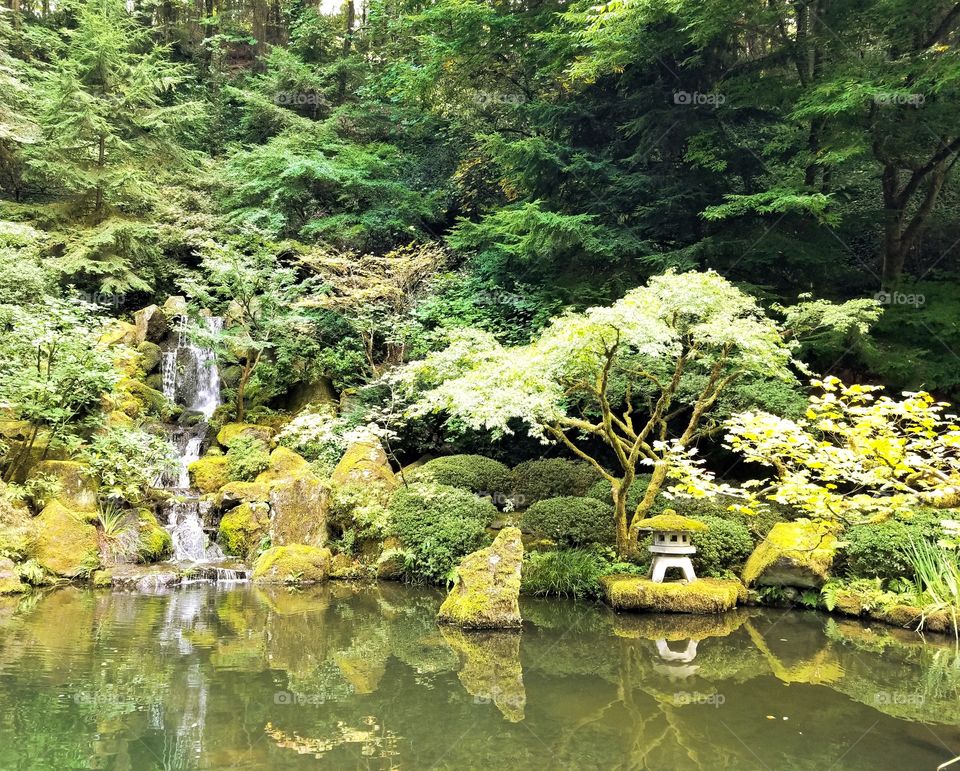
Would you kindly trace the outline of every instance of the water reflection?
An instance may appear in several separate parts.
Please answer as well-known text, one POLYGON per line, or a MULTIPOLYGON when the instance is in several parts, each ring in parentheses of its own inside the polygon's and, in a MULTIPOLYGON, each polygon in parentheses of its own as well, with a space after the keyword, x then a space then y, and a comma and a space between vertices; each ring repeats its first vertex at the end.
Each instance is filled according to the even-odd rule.
POLYGON ((378 767, 557 767, 818 768, 841 760, 844 768, 936 766, 960 752, 960 654, 946 641, 926 645, 913 633, 805 614, 740 610, 718 616, 617 615, 600 606, 550 601, 527 601, 522 633, 466 633, 434 624, 440 593, 389 584, 368 587, 339 583, 308 590, 238 586, 225 591, 200 583, 160 595, 64 589, 23 598, 0 598, 0 711, 0 768, 142 768, 309 767, 320 758, 333 765, 378 767))

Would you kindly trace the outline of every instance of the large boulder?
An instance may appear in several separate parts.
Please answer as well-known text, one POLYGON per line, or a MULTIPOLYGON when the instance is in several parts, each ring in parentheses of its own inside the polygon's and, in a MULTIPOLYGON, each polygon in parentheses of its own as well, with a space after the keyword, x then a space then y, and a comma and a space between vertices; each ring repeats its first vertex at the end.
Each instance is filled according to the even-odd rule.
POLYGON ((329 487, 311 473, 301 473, 288 479, 281 480, 271 483, 269 497, 271 512, 270 530, 271 542, 276 545, 303 544, 316 547, 322 547, 327 542, 327 518, 329 507, 329 487))
MULTIPOLYGON (((30 473, 30 479, 36 479, 42 476, 55 479, 59 488, 55 498, 73 512, 94 513, 98 508, 98 486, 94 478, 88 474, 89 466, 81 462, 60 460, 46 460, 33 467, 30 473)), ((45 506, 49 501, 43 501, 45 506)))
POLYGON ((47 505, 36 520, 36 560, 47 572, 59 576, 72 578, 92 572, 100 563, 96 527, 84 522, 79 514, 72 512, 59 502, 55 501, 47 505))
POLYGON ((127 345, 135 345, 141 341, 137 339, 137 328, 132 324, 119 320, 113 320, 105 329, 97 343, 103 347, 107 347, 124 344, 127 345))
POLYGON ((18 594, 27 591, 27 587, 22 583, 13 563, 10 559, 4 558, 0 558, 0 595, 11 594, 18 594))
POLYGON ((439 622, 457 625, 466 628, 491 629, 520 627, 519 597, 523 556, 523 548, 520 529, 508 527, 501 530, 491 546, 471 553, 462 560, 457 572, 457 583, 441 606, 438 616, 439 622))
POLYGON ((739 581, 704 578, 689 582, 682 581, 654 582, 647 578, 633 575, 604 576, 601 581, 606 601, 616 610, 705 614, 718 613, 729 610, 747 598, 745 588, 739 581))
POLYGON ((268 507, 262 503, 242 503, 225 514, 220 521, 217 542, 227 554, 238 556, 245 559, 253 553, 269 530, 270 521, 268 507))
POLYGON ((261 482, 243 482, 235 481, 227 484, 220 488, 217 498, 217 507, 222 510, 232 508, 242 503, 267 503, 269 499, 269 485, 261 482))
POLYGON ((225 485, 230 481, 227 466, 227 457, 222 455, 208 455, 188 465, 188 471, 190 478, 191 486, 205 494, 215 492, 225 485))
POLYGON ((803 588, 820 588, 827 581, 837 550, 837 525, 800 519, 790 522, 782 522, 775 525, 747 560, 742 575, 744 584, 764 586, 789 586, 803 588))
POLYGON ((185 296, 169 296, 162 305, 160 309, 167 319, 169 320, 176 316, 185 316, 188 312, 188 305, 185 296))
POLYGON ((381 484, 390 489, 395 489, 399 483, 380 442, 376 437, 371 436, 365 439, 352 443, 336 466, 331 476, 331 482, 337 486, 352 484, 356 485, 381 484))
POLYGON ((282 479, 287 479, 302 473, 309 473, 309 463, 301 456, 288 448, 280 446, 274 449, 270 454, 268 468, 257 476, 256 482, 260 483, 269 484, 282 479))
POLYGON ((168 319, 166 313, 156 305, 150 305, 134 313, 134 321, 138 342, 148 341, 155 344, 160 341, 166 336, 168 329, 168 319))
MULTIPOLYGON (((160 347, 156 343, 146 341, 142 343, 136 348, 140 356, 140 364, 144 373, 148 374, 154 372, 160 366, 163 357, 163 353, 160 347)), ((158 382, 162 387, 162 379, 158 382)), ((149 381, 148 385, 152 382, 158 381, 149 381)), ((150 387, 155 388, 152 384, 150 387)), ((156 377, 160 377, 159 373, 156 377)))
POLYGON ((223 448, 229 448, 238 437, 247 437, 259 439, 265 443, 269 444, 275 433, 274 429, 268 426, 245 423, 226 423, 217 434, 217 441, 223 448))
POLYGON ((328 577, 331 558, 329 549, 297 544, 286 546, 279 546, 269 549, 259 556, 253 565, 253 581, 261 583, 303 584, 323 582, 328 577))
POLYGON ((137 554, 139 562, 150 563, 160 561, 172 556, 173 550, 172 536, 167 530, 160 526, 156 516, 148 509, 141 509, 138 520, 139 536, 137 554))

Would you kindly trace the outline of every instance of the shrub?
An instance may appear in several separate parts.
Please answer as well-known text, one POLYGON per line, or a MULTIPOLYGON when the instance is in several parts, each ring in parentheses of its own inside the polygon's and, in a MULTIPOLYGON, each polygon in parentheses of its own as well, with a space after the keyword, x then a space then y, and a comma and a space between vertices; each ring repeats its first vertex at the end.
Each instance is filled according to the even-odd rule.
POLYGON ((544 500, 534 504, 522 515, 521 526, 530 531, 551 539, 563 545, 576 547, 593 543, 604 544, 611 544, 615 542, 615 532, 613 507, 594 498, 566 496, 544 500))
POLYGON ((496 508, 487 500, 480 498, 465 490, 433 483, 417 483, 398 489, 391 498, 389 510, 392 534, 399 538, 408 555, 407 570, 411 577, 437 582, 445 580, 462 557, 484 545, 488 540, 486 528, 497 514, 496 508))
POLYGON ((388 508, 391 494, 382 485, 347 484, 333 487, 330 500, 329 521, 344 533, 352 531, 360 538, 382 538, 388 533, 390 517, 388 508))
POLYGON ((877 523, 860 525, 848 529, 844 538, 847 544, 843 554, 844 571, 849 577, 891 580, 905 577, 914 579, 912 541, 935 541, 941 533, 939 521, 948 516, 945 512, 920 508, 909 517, 904 516, 877 523))
POLYGON ((721 576, 726 572, 740 567, 753 550, 754 541, 747 527, 739 522, 711 515, 696 515, 696 519, 708 525, 710 529, 695 534, 694 541, 697 551, 692 559, 698 574, 705 576, 721 576))
POLYGON ((588 463, 561 458, 529 460, 521 463, 512 470, 512 497, 517 506, 527 506, 546 499, 565 496, 584 496, 599 477, 598 472, 588 463))
POLYGON ((253 481, 257 475, 269 468, 269 448, 262 440, 252 436, 240 435, 233 440, 226 456, 227 462, 227 473, 231 481, 253 481))
MULTIPOLYGON (((627 511, 632 513, 642 498, 650 481, 650 474, 641 474, 636 477, 629 489, 627 497, 627 511)), ((605 480, 600 480, 591 486, 585 495, 612 506, 611 485, 605 480)), ((651 510, 650 515, 658 514, 668 508, 675 507, 670 501, 660 494, 656 500, 651 510)))
POLYGON ((560 596, 578 598, 591 598, 600 596, 601 588, 599 580, 608 567, 608 562, 594 551, 583 549, 568 549, 555 551, 529 553, 524 562, 522 577, 522 592, 539 596, 560 596))
POLYGON ((511 488, 511 475, 508 467, 496 460, 477 455, 463 454, 440 457, 432 460, 415 470, 413 477, 415 481, 430 482, 492 496, 496 500, 505 499, 511 488))
POLYGON ((99 481, 99 493, 138 502, 143 496, 143 491, 152 485, 158 477, 172 472, 179 467, 179 461, 165 437, 136 427, 111 426, 94 435, 77 459, 89 465, 90 473, 99 481))

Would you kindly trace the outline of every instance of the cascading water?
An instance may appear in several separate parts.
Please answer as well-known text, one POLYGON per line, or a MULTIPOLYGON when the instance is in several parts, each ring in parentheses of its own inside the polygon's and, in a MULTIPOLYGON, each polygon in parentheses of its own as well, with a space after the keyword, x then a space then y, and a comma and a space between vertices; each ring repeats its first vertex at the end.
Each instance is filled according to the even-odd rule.
MULTIPOLYGON (((169 431, 169 441, 180 457, 178 470, 158 480, 159 486, 179 493, 165 505, 166 527, 172 536, 175 561, 208 562, 225 559, 223 553, 215 544, 211 544, 203 526, 204 516, 209 506, 200 500, 198 493, 190 488, 189 465, 199 459, 208 428, 207 422, 220 403, 219 374, 214 351, 191 341, 187 334, 185 317, 178 317, 172 348, 163 353, 162 364, 163 393, 168 398, 185 406, 184 416, 199 419, 191 426, 172 426, 169 431)), ((215 334, 222 329, 222 319, 207 316, 204 320, 208 333, 215 334)))

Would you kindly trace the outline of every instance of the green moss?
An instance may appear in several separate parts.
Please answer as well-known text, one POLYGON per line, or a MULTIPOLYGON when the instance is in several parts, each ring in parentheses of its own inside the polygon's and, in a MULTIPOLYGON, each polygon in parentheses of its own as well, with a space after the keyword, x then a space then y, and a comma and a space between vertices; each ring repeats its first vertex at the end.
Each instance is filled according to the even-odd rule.
POLYGON ((782 522, 774 526, 763 541, 748 558, 742 574, 743 581, 749 586, 755 583, 766 585, 780 585, 816 588, 821 587, 828 577, 837 549, 836 527, 827 523, 817 523, 803 519, 792 522, 782 522))
POLYGON ((518 528, 504 528, 490 546, 467 555, 457 568, 457 582, 440 608, 438 619, 442 622, 469 628, 503 628, 520 627, 521 621, 518 600, 521 584, 523 553, 521 534, 518 528))
POLYGON ((202 493, 214 493, 230 481, 227 468, 227 460, 225 456, 212 456, 208 455, 190 464, 188 470, 192 486, 202 493))
MULTIPOLYGON (((586 462, 559 458, 529 460, 521 463, 512 470, 512 498, 516 507, 523 508, 546 499, 571 496, 584 497, 592 486, 603 481, 596 469, 586 462)), ((610 501, 609 483, 607 487, 606 501, 610 501)))
POLYGON ((239 556, 245 558, 249 557, 259 545, 269 528, 269 518, 267 507, 262 504, 243 503, 225 514, 221 520, 218 533, 217 541, 227 554, 239 556))
POLYGON ((378 439, 372 438, 368 440, 355 442, 349 446, 331 474, 331 483, 337 486, 378 484, 389 490, 394 489, 400 484, 378 439))
POLYGON ((96 588, 104 588, 112 586, 113 580, 113 575, 111 571, 107 570, 97 570, 92 574, 91 581, 92 585, 96 588))
POLYGON ((144 509, 139 512, 139 530, 140 534, 138 548, 138 560, 146 563, 160 561, 169 558, 173 552, 173 545, 172 538, 169 532, 160 526, 154 514, 148 510, 144 509))
POLYGON ((42 568, 52 574, 65 577, 76 577, 89 574, 100 565, 96 528, 82 521, 80 516, 70 511, 57 501, 47 505, 36 521, 36 559, 42 568))
POLYGON ((234 438, 226 455, 227 461, 227 471, 231 481, 251 481, 268 468, 270 464, 269 449, 265 443, 257 437, 246 435, 241 435, 234 438))
POLYGON ((275 482, 271 485, 269 498, 272 515, 270 526, 271 539, 274 545, 303 544, 320 547, 325 544, 328 536, 327 523, 327 515, 329 507, 329 487, 322 481, 309 473, 302 473, 291 478, 275 482))
POLYGON ((640 610, 656 612, 717 613, 728 610, 746 599, 745 589, 739 581, 704 578, 689 583, 679 582, 654 583, 648 579, 636 576, 618 575, 601 578, 607 602, 616 610, 640 610))
POLYGON ((225 506, 232 503, 253 502, 266 503, 269 498, 269 485, 261 482, 230 482, 219 489, 219 505, 225 506))
POLYGON ((166 420, 172 415, 173 407, 160 390, 152 388, 142 381, 134 378, 123 378, 118 385, 118 390, 125 396, 120 405, 122 411, 132 417, 145 416, 155 417, 161 420, 166 420))
POLYGON ((293 451, 281 446, 274 449, 269 455, 269 467, 256 477, 256 482, 268 484, 277 480, 291 477, 292 475, 306 471, 309 467, 309 463, 301 456, 293 451))
POLYGON ((271 548, 258 557, 253 566, 253 580, 262 583, 275 583, 298 584, 315 583, 323 581, 328 577, 332 552, 327 549, 296 544, 271 548))
POLYGON ((136 350, 140 354, 142 370, 146 373, 152 373, 160 364, 162 360, 162 351, 160 347, 154 343, 145 341, 138 346, 136 350))
POLYGON ((508 467, 495 460, 478 455, 461 454, 436 458, 417 468, 412 477, 417 481, 432 482, 470 491, 479 494, 492 496, 495 500, 507 497, 512 486, 512 479, 508 467))
POLYGON ((137 340, 137 331, 135 325, 119 320, 114 320, 101 336, 97 344, 106 347, 123 344, 130 345, 135 345, 137 340))
MULTIPOLYGON (((37 464, 30 472, 30 480, 45 476, 56 481, 56 497, 66 508, 76 512, 93 513, 97 511, 98 503, 97 493, 98 485, 88 472, 90 468, 87 464, 74 461, 56 460, 48 460, 37 464)), ((51 501, 37 501, 41 507, 51 501)))
POLYGON ((672 509, 667 509, 661 514, 643 520, 640 525, 643 530, 658 532, 686 532, 690 533, 706 531, 709 526, 701 522, 682 516, 672 509))
POLYGON ((248 437, 258 439, 265 444, 269 444, 273 438, 275 433, 274 429, 268 426, 249 423, 227 423, 217 433, 217 441, 223 448, 231 448, 238 437, 248 437))
POLYGON ((615 542, 615 528, 613 506, 591 497, 561 497, 541 501, 533 505, 522 514, 521 526, 526 531, 535 533, 564 545, 574 547, 596 543, 609 545, 615 542))

